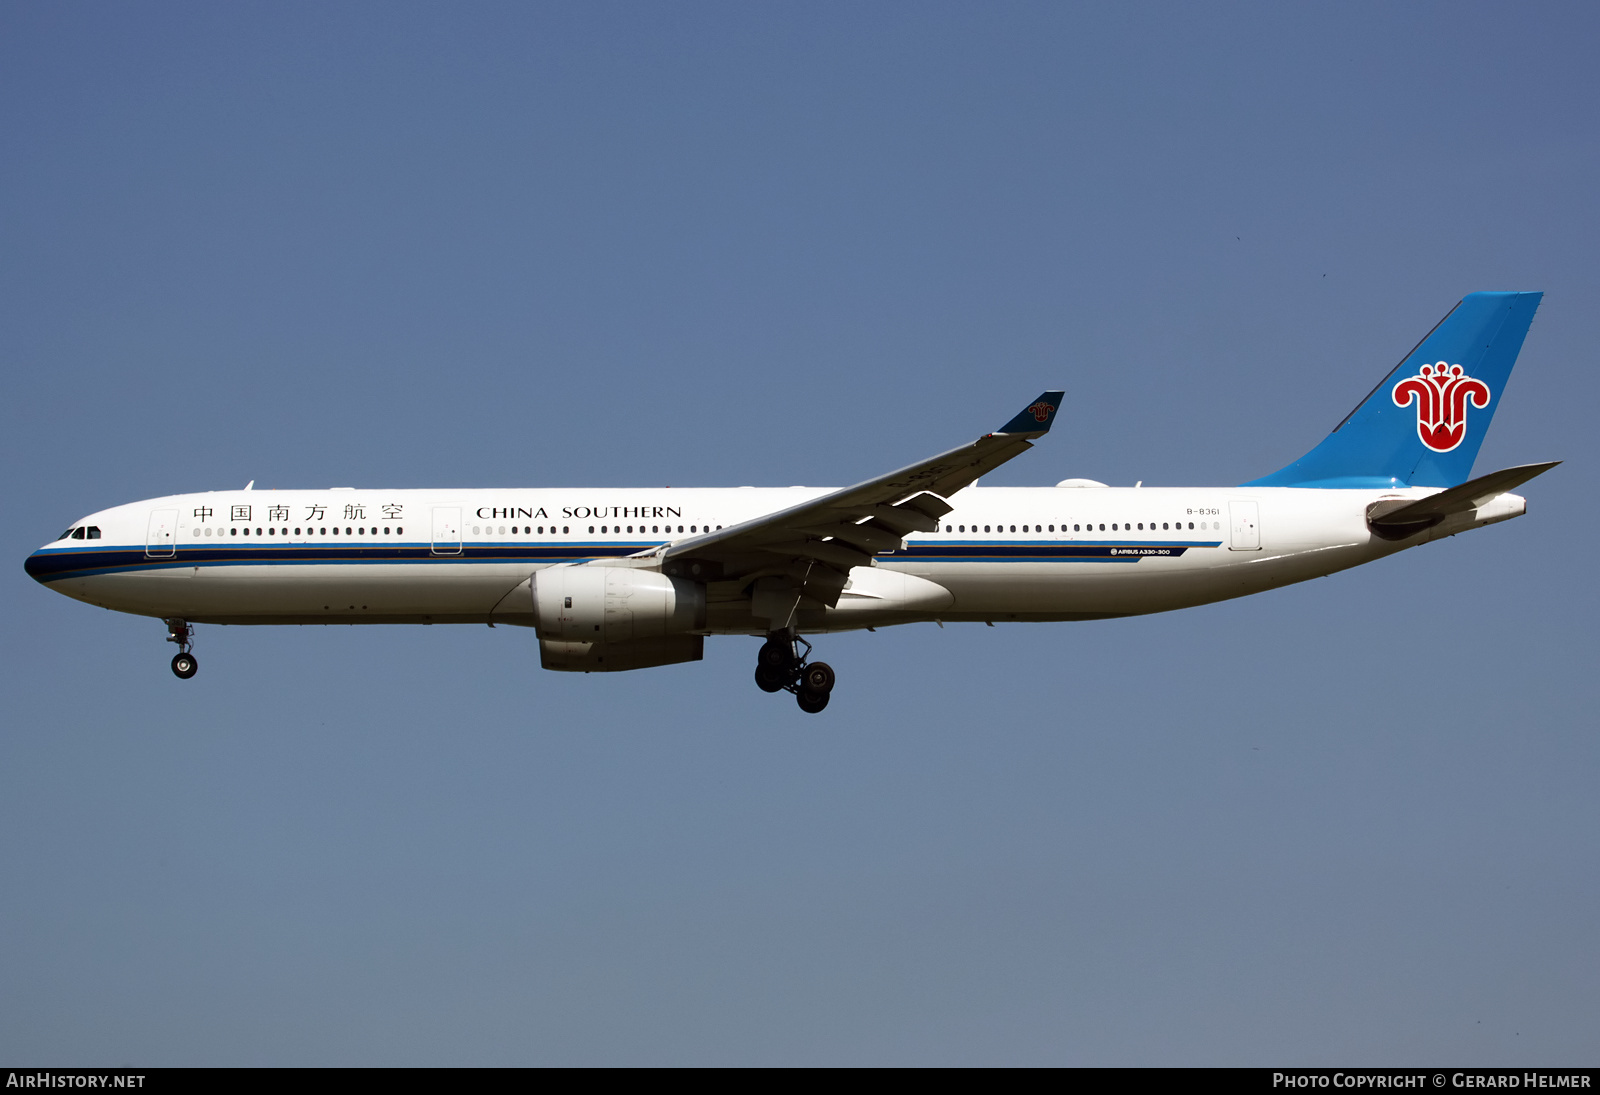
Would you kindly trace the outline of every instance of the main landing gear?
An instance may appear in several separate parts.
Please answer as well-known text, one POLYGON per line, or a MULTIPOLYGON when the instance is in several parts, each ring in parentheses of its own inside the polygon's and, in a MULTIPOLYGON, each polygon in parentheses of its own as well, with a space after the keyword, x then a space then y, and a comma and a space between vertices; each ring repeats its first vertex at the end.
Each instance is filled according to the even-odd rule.
POLYGON ((819 713, 827 706, 837 676, 826 662, 806 662, 812 646, 797 636, 781 632, 770 636, 759 651, 755 677, 758 687, 769 693, 785 690, 795 694, 799 708, 808 713, 819 713), (805 648, 804 654, 798 652, 797 645, 805 648))
POLYGON ((171 665, 172 671, 178 678, 186 680, 193 677, 197 671, 198 663, 192 652, 192 631, 189 624, 181 619, 169 619, 165 621, 170 631, 166 641, 178 644, 180 652, 172 658, 171 665))

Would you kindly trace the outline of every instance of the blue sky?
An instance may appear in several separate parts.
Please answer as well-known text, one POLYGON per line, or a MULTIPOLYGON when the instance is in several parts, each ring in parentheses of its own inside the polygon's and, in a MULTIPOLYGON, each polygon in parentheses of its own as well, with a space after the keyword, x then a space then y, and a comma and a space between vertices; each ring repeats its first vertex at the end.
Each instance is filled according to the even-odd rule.
POLYGON ((0 248, 7 712, 0 748, 0 1060, 84 1064, 1592 1064, 1600 1007, 1594 466, 1598 20, 1591 5, 349 4, 12 4, 0 11, 0 248), (499 628, 201 628, 195 680, 172 678, 161 624, 64 600, 22 574, 24 556, 84 512, 141 497, 231 487, 847 484, 989 431, 1046 386, 1069 392, 1053 434, 987 483, 1231 484, 1270 472, 1311 447, 1466 291, 1535 288, 1547 294, 1477 467, 1566 460, 1527 488, 1527 517, 1299 587, 1182 613, 1079 625, 889 629, 819 643, 842 683, 817 719, 752 687, 753 641, 711 640, 705 663, 606 677, 543 673, 531 635, 499 628))

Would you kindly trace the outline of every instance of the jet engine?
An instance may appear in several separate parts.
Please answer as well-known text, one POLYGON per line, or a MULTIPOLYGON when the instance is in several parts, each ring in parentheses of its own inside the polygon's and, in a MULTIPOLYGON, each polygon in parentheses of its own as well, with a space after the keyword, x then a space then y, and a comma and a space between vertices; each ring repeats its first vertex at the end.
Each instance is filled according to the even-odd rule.
POLYGON ((558 565, 539 571, 532 579, 536 627, 540 638, 542 665, 550 670, 611 671, 697 660, 703 656, 703 636, 689 633, 705 625, 705 590, 702 584, 648 570, 586 565, 558 565))

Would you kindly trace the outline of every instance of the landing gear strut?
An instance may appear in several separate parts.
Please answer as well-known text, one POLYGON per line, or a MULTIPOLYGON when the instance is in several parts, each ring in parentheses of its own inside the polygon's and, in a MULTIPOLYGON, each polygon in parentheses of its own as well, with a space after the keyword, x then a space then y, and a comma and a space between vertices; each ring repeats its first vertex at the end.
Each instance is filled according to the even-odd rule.
POLYGON ((191 652, 192 646, 192 632, 188 623, 181 619, 169 619, 165 621, 170 631, 166 641, 178 644, 180 652, 173 657, 171 664, 172 671, 178 678, 187 680, 196 674, 198 666, 197 660, 191 652))
POLYGON ((820 713, 827 705, 837 676, 826 662, 810 662, 806 660, 813 647, 807 641, 789 632, 778 632, 770 635, 759 651, 755 676, 757 686, 768 693, 785 690, 794 694, 800 708, 807 713, 820 713), (804 654, 796 648, 804 646, 804 654))

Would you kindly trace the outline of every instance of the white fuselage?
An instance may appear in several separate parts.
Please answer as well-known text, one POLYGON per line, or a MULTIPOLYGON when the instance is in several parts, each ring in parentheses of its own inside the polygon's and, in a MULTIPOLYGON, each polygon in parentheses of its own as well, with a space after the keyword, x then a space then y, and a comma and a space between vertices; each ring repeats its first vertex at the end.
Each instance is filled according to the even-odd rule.
MULTIPOLYGON (((179 495, 120 506, 84 518, 77 526, 98 529, 99 539, 64 539, 44 546, 27 561, 30 574, 66 595, 113 610, 204 623, 534 623, 532 601, 517 594, 533 573, 553 564, 648 554, 666 543, 759 517, 827 494, 826 488, 232 491, 179 495)), ((1290 488, 970 488, 955 494, 937 532, 909 534, 903 550, 878 554, 873 568, 857 567, 837 606, 800 614, 800 630, 814 632, 935 619, 946 621, 1037 621, 1090 619, 1163 611, 1236 597, 1346 569, 1418 544, 1522 514, 1524 500, 1509 493, 1398 543, 1374 536, 1366 524, 1367 506, 1382 498, 1424 498, 1435 489, 1345 490, 1290 488)), ((763 633, 768 623, 751 614, 750 590, 711 585, 701 634, 763 633)))

